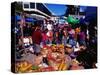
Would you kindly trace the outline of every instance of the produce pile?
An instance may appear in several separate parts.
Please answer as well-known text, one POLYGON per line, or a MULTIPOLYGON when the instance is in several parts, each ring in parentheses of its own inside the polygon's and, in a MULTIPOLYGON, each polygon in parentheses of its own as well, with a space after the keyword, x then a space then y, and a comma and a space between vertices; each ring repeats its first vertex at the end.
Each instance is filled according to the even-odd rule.
POLYGON ((33 63, 29 63, 28 61, 21 61, 16 63, 16 72, 22 73, 29 72, 39 72, 54 71, 60 71, 69 70, 70 68, 70 66, 72 70, 75 65, 75 69, 77 66, 77 70, 79 68, 78 65, 79 65, 78 61, 74 59, 74 61, 73 63, 73 59, 70 58, 70 55, 69 57, 66 53, 65 55, 65 50, 63 45, 53 45, 51 46, 45 46, 42 48, 41 49, 41 53, 38 57, 37 55, 34 61, 34 65, 33 63))

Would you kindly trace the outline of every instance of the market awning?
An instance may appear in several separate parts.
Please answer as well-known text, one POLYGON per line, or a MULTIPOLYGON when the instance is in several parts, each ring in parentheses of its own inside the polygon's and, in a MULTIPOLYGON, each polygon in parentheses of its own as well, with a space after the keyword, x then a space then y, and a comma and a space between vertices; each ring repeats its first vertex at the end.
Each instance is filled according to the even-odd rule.
POLYGON ((31 16, 38 20, 44 20, 46 18, 44 16, 35 14, 31 14, 31 16))
POLYGON ((25 10, 23 11, 29 14, 34 14, 32 13, 39 15, 49 18, 52 18, 50 16, 44 13, 39 10, 35 9, 31 9, 33 10, 28 11, 30 10, 25 10))

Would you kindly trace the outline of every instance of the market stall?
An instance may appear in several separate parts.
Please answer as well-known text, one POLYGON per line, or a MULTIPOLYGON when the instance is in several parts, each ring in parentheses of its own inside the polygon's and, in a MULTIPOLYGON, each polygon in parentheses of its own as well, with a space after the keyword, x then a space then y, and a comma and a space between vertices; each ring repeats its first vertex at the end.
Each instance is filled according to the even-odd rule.
MULTIPOLYGON (((25 60, 21 61, 18 61, 16 64, 16 71, 19 72, 39 72, 54 71, 62 71, 72 69, 83 69, 84 67, 83 66, 79 66, 80 63, 76 60, 75 59, 71 59, 71 57, 67 54, 65 54, 66 50, 64 49, 64 45, 53 45, 51 46, 45 46, 42 48, 41 49, 41 54, 38 56, 33 56, 34 59, 30 59, 35 62, 33 62, 33 63, 29 61, 25 60)), ((71 53, 72 50, 68 48, 66 48, 69 53, 71 53)))

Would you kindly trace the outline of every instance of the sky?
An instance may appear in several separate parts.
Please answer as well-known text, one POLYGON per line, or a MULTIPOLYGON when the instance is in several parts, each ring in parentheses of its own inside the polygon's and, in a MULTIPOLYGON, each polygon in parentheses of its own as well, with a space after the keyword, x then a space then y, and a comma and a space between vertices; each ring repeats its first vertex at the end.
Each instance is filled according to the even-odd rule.
POLYGON ((64 15, 67 8, 65 5, 55 4, 45 4, 51 11, 53 15, 58 15, 59 16, 60 15, 64 15))
MULTIPOLYGON (((54 15, 64 15, 65 11, 67 10, 67 6, 59 4, 45 4, 51 11, 53 14, 54 15)), ((84 12, 86 8, 86 6, 80 6, 80 12, 84 12)))
POLYGON ((84 12, 87 7, 85 6, 80 6, 80 12, 84 12))

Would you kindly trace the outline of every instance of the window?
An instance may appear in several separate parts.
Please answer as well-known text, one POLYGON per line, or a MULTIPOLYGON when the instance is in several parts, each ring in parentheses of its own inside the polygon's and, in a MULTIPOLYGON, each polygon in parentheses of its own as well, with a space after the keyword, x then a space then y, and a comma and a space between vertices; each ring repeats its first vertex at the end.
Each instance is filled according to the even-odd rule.
POLYGON ((30 3, 30 8, 33 9, 35 8, 35 3, 30 3))
POLYGON ((24 8, 29 8, 29 4, 24 3, 24 8))

